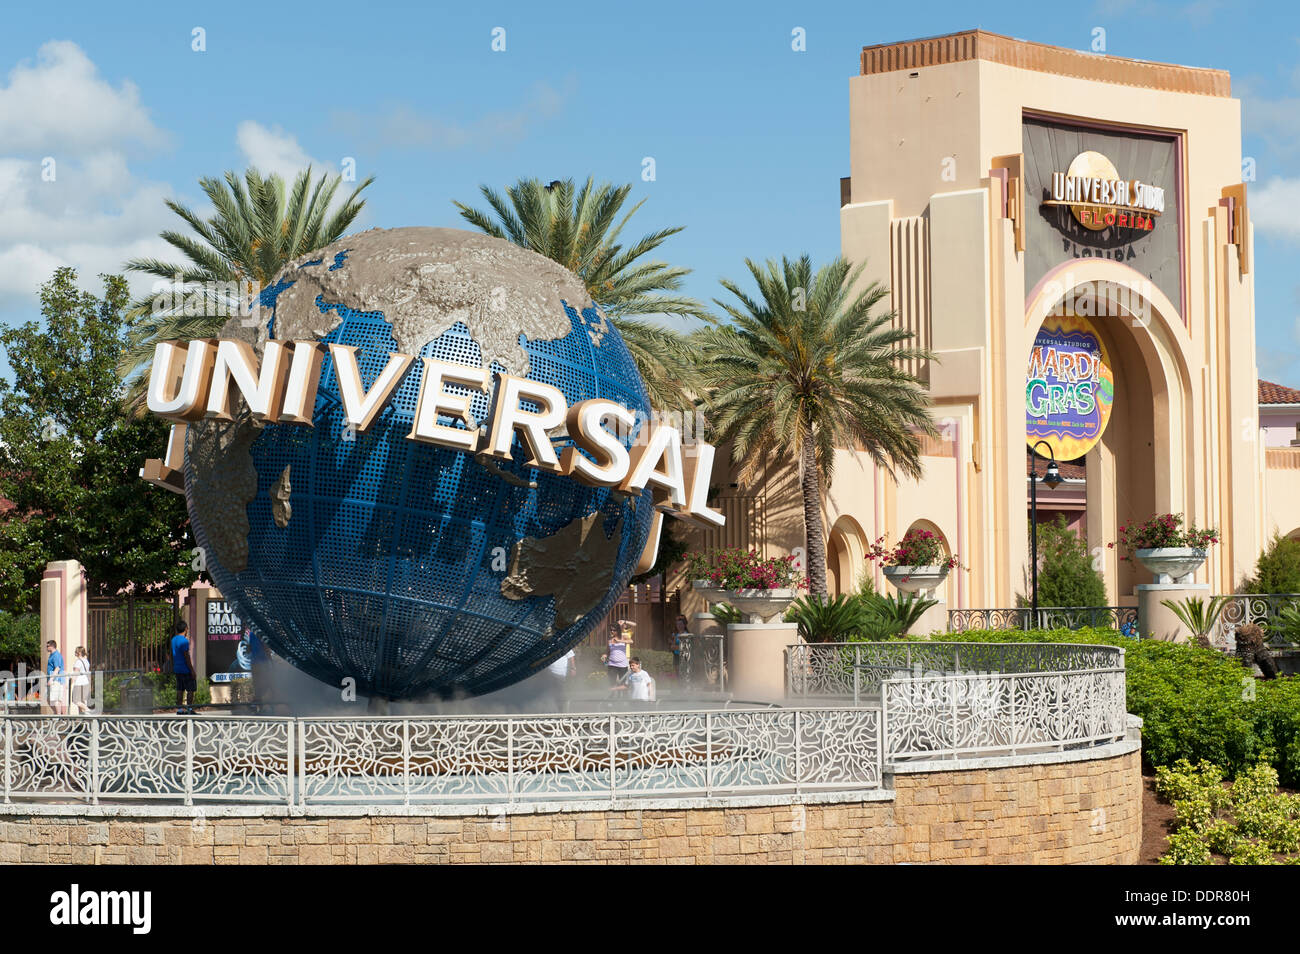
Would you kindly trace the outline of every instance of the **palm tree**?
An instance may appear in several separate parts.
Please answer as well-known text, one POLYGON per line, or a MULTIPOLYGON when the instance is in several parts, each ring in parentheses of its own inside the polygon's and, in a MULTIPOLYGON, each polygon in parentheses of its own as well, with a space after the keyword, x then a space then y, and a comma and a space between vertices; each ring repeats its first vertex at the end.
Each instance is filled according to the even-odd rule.
POLYGON ((739 300, 739 306, 718 301, 732 322, 702 329, 693 335, 701 350, 701 370, 710 391, 705 407, 717 438, 731 441, 733 461, 744 461, 739 480, 750 483, 769 454, 797 461, 801 486, 810 592, 826 595, 825 543, 822 534, 822 492, 833 476, 834 449, 855 446, 892 473, 921 476, 919 433, 936 434, 924 385, 902 368, 907 361, 933 359, 933 353, 907 344, 911 334, 892 326, 893 313, 871 313, 889 292, 877 282, 854 291, 859 272, 840 257, 814 272, 808 255, 796 259, 769 260, 764 266, 745 260, 760 292, 756 300, 726 279, 721 285, 739 300))
POLYGON ((694 299, 674 294, 690 270, 643 258, 683 228, 670 228, 648 233, 626 248, 616 240, 643 200, 622 213, 631 185, 595 184, 590 177, 578 191, 573 180, 557 180, 546 184, 536 179, 522 179, 506 189, 504 196, 487 186, 479 187, 492 213, 454 202, 464 220, 481 231, 539 253, 573 271, 583 282, 589 294, 614 321, 644 381, 652 407, 691 412, 700 393, 697 363, 689 337, 639 316, 665 314, 711 320, 706 308, 694 299))
POLYGON ((223 179, 204 177, 199 182, 215 213, 205 220, 180 203, 168 199, 165 204, 191 228, 194 235, 168 230, 160 236, 186 258, 183 265, 152 259, 132 259, 124 268, 172 282, 178 274, 188 293, 200 297, 200 314, 184 314, 181 308, 154 309, 152 296, 133 304, 127 347, 118 369, 129 385, 129 399, 136 408, 142 403, 145 386, 144 370, 149 366, 157 341, 215 336, 230 314, 230 301, 213 292, 211 283, 251 283, 260 291, 293 259, 333 243, 344 234, 365 205, 359 194, 375 180, 371 177, 360 183, 342 203, 330 209, 342 177, 323 174, 313 183, 310 166, 298 174, 290 190, 279 175, 264 176, 255 168, 249 168, 241 179, 234 171, 227 171, 223 179))

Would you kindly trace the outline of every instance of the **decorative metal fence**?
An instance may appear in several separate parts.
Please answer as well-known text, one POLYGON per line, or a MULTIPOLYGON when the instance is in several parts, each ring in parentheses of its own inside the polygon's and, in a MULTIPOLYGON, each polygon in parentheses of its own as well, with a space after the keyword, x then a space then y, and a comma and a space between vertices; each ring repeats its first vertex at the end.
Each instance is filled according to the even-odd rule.
POLYGON ((347 719, 3 716, 3 802, 149 800, 162 803, 278 803, 303 813, 337 804, 414 806, 472 802, 501 803, 871 789, 882 785, 882 722, 879 710, 850 708, 791 708, 521 717, 451 717, 347 719))
POLYGON ((877 693, 885 727, 885 760, 891 762, 910 759, 1015 753, 1027 749, 1095 744, 1123 739, 1127 729, 1124 650, 1112 646, 1051 643, 896 643, 808 644, 787 647, 787 684, 792 696, 852 696, 854 706, 877 693))
POLYGON ((886 728, 885 746, 891 761, 921 758, 974 756, 1100 744, 1123 739, 1126 733, 1125 674, 1123 667, 1081 670, 1068 672, 994 673, 886 679, 882 686, 882 705, 886 728))
POLYGON ((1137 606, 1109 606, 1105 607, 1040 607, 1035 618, 1030 607, 984 609, 958 609, 948 610, 948 632, 964 632, 974 630, 1006 630, 1055 629, 1062 628, 1074 630, 1086 627, 1115 629, 1137 638, 1137 606))
POLYGON ((725 652, 725 638, 722 634, 680 635, 681 652, 679 673, 681 681, 693 689, 707 691, 725 691, 727 679, 725 652))
POLYGON ((1215 644, 1229 648, 1235 647, 1235 630, 1240 626, 1250 623, 1260 624, 1268 628, 1269 643, 1276 648, 1295 646, 1294 642, 1276 631, 1276 627, 1270 627, 1282 609, 1291 606, 1300 607, 1300 594, 1233 594, 1227 596, 1211 638, 1215 644))
POLYGON ((180 612, 179 597, 161 598, 128 597, 95 598, 88 599, 86 645, 91 664, 97 668, 112 670, 139 670, 150 671, 162 668, 168 649, 167 638, 180 612))
POLYGON ((786 694, 793 698, 836 697, 855 698, 878 693, 884 680, 902 673, 913 677, 970 672, 1021 673, 1123 667, 1123 651, 1117 647, 1066 643, 971 643, 920 641, 916 642, 811 643, 786 647, 786 694))

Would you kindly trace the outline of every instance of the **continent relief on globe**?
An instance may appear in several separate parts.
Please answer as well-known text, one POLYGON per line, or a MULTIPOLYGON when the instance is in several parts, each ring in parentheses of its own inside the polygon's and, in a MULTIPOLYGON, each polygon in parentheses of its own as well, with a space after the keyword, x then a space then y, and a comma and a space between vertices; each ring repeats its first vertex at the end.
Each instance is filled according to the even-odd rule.
MULTIPOLYGON (((340 324, 343 306, 355 312, 382 312, 401 351, 414 354, 458 323, 465 325, 482 351, 484 367, 495 362, 521 378, 529 375, 529 357, 519 339, 560 339, 571 333, 564 302, 580 312, 594 306, 577 276, 555 263, 508 243, 464 231, 433 228, 366 231, 312 254, 286 268, 280 279, 294 282, 275 298, 275 336, 279 341, 321 340, 340 324)), ((257 492, 257 474, 249 449, 263 425, 242 404, 233 422, 203 420, 189 424, 187 495, 218 561, 236 575, 247 568, 249 523, 246 508, 257 492)), ((525 537, 513 546, 510 575, 501 583, 501 594, 510 599, 555 595, 558 626, 566 626, 596 605, 609 587, 622 533, 621 523, 610 538, 590 531, 599 524, 595 514, 571 522, 550 538, 525 537)), ((270 333, 267 323, 233 318, 223 326, 220 337, 248 342, 260 360, 270 333)), ((291 518, 289 470, 287 466, 272 488, 272 510, 277 526, 284 528, 291 518)), ((507 481, 519 480, 488 459, 480 462, 507 481)), ((602 315, 592 338, 596 346, 608 327, 602 315)))
MULTIPOLYGON (((413 354, 461 321, 482 350, 485 367, 494 361, 523 378, 528 374, 528 355, 518 338, 562 338, 570 332, 563 301, 580 310, 591 307, 591 297, 570 270, 509 243, 454 229, 371 229, 312 253, 286 268, 275 284, 288 280, 293 284, 276 296, 275 316, 277 341, 320 341, 342 322, 342 306, 356 312, 382 312, 400 349, 413 354)), ((186 496, 207 534, 214 556, 232 573, 242 573, 248 564, 248 520, 246 508, 257 492, 257 473, 248 450, 263 425, 241 403, 233 421, 192 420, 186 434, 188 461, 186 496)), ((267 323, 234 316, 222 327, 220 337, 246 342, 260 361, 271 333, 267 323)))

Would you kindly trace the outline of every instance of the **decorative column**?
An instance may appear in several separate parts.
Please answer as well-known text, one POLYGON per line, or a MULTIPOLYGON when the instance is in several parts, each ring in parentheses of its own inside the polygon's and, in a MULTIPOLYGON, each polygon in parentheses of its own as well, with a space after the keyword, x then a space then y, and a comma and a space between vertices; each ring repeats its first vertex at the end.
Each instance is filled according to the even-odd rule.
MULTIPOLYGON (((45 672, 49 656, 45 645, 50 639, 55 642, 64 660, 64 675, 71 669, 71 661, 77 647, 86 645, 88 631, 87 618, 87 590, 84 569, 77 560, 50 561, 45 571, 40 586, 41 674, 45 672)), ((42 693, 42 713, 54 712, 46 705, 47 690, 42 693)), ((71 680, 65 678, 65 704, 70 697, 71 680)))

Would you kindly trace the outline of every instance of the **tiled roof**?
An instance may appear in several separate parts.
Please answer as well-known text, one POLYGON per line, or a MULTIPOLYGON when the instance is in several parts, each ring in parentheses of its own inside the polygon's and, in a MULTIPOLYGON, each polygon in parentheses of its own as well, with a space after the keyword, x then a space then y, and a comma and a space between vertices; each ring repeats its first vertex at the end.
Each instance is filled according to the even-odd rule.
MULTIPOLYGON (((1067 462, 1058 462, 1059 473, 1063 479, 1084 479, 1086 474, 1084 465, 1067 462)), ((1046 471, 1047 464, 1041 458, 1037 460, 1031 457, 1027 457, 1026 472, 1027 477, 1033 471, 1033 464, 1037 464, 1038 474, 1041 478, 1046 471)))
POLYGON ((1300 390, 1287 387, 1271 382, 1258 380, 1258 400, 1260 404, 1300 404, 1300 390))

